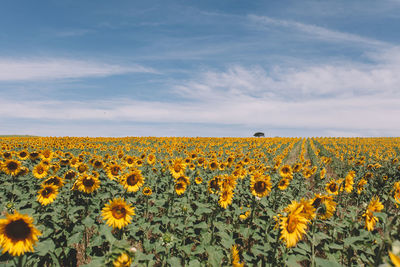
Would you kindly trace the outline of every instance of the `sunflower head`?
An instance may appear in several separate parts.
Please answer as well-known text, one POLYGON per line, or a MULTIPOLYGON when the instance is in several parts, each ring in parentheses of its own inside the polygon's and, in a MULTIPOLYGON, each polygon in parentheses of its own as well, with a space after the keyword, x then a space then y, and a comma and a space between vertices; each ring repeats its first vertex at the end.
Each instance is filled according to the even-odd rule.
POLYGON ((84 174, 79 177, 76 182, 76 186, 79 191, 89 194, 93 192, 99 188, 100 186, 100 181, 99 179, 95 177, 90 175, 84 174))
POLYGON ((5 219, 0 219, 0 236, 1 246, 3 250, 3 254, 5 251, 14 256, 18 256, 22 255, 26 252, 33 252, 33 246, 38 240, 38 236, 42 234, 39 232, 33 224, 33 219, 27 215, 19 214, 17 211, 13 214, 7 214, 5 219))
POLYGON ((44 185, 38 192, 37 199, 43 206, 47 205, 51 203, 56 199, 58 192, 58 187, 52 184, 48 184, 50 185, 44 185))
POLYGON ((102 216, 103 218, 106 222, 106 224, 114 228, 118 228, 120 229, 131 223, 132 218, 131 216, 135 215, 134 210, 135 208, 130 205, 127 204, 124 199, 120 198, 115 198, 117 199, 110 200, 108 204, 105 204, 104 208, 102 210, 102 216))
POLYGON ((143 186, 144 182, 144 178, 142 175, 140 170, 136 169, 132 169, 131 171, 127 173, 121 178, 120 182, 128 192, 136 192, 143 186))
POLYGON ((270 176, 266 175, 258 175, 257 173, 257 176, 253 176, 251 179, 250 184, 250 188, 253 195, 260 198, 268 195, 271 190, 272 185, 270 180, 270 176))
POLYGON ((18 174, 20 170, 21 166, 21 162, 20 162, 16 160, 8 159, 10 160, 6 160, 3 164, 2 169, 6 174, 14 176, 18 174))
POLYGON ((143 192, 144 195, 149 196, 152 194, 152 191, 150 187, 144 187, 142 192, 143 192))

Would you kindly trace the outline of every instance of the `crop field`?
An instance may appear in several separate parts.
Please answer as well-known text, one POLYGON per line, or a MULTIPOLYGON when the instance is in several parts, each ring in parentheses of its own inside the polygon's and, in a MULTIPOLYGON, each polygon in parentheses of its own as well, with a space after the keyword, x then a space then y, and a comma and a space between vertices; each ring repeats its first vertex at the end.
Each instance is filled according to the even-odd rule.
POLYGON ((160 138, 150 137, 102 138, 2 137, 0 141, 0 266, 379 266, 400 266, 400 138, 160 138))

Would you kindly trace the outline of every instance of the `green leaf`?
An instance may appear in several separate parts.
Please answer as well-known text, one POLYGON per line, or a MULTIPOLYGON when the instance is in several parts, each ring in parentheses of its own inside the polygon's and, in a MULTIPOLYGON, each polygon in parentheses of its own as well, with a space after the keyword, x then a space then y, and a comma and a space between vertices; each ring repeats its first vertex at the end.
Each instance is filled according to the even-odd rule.
POLYGON ((168 263, 173 267, 176 266, 180 266, 182 265, 180 259, 176 257, 171 257, 173 258, 169 258, 167 262, 168 263))
POLYGON ((105 236, 107 241, 111 243, 112 244, 116 239, 113 235, 110 228, 104 225, 101 225, 99 231, 99 233, 105 236))
POLYGON ((212 247, 210 246, 206 248, 206 250, 209 256, 208 258, 208 262, 213 266, 217 266, 215 267, 221 266, 221 262, 224 256, 222 251, 217 248, 218 247, 212 247))
POLYGON ((301 267, 301 265, 297 262, 299 259, 299 258, 293 255, 290 255, 288 258, 287 262, 286 263, 288 267, 301 267))
POLYGON ((67 245, 70 246, 73 244, 79 243, 81 241, 82 237, 82 233, 81 232, 77 232, 79 233, 76 233, 69 237, 67 241, 67 245))
POLYGON ((191 260, 187 266, 190 267, 201 267, 201 263, 196 259, 192 260, 191 260))
POLYGON ((94 221, 91 217, 87 216, 82 222, 84 226, 85 225, 86 227, 90 227, 93 226, 94 222, 94 221))
POLYGON ((52 251, 55 249, 55 245, 53 241, 51 239, 47 239, 47 240, 39 242, 37 246, 36 245, 35 250, 39 256, 43 256, 52 251))
POLYGON ((321 259, 323 258, 316 257, 315 260, 316 266, 325 267, 341 267, 343 266, 338 263, 339 262, 332 261, 325 259, 321 259))

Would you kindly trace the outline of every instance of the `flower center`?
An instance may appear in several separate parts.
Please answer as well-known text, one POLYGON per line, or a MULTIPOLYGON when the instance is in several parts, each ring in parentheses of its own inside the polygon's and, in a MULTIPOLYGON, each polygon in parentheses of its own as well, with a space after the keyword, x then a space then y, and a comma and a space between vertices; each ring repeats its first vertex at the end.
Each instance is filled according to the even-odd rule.
POLYGON ((89 178, 85 178, 82 183, 84 183, 82 184, 86 187, 92 187, 94 184, 95 183, 93 179, 89 178))
POLYGON ((135 174, 132 174, 128 176, 127 179, 127 183, 129 186, 133 186, 137 184, 138 183, 138 179, 135 174))
POLYGON ((124 207, 120 206, 117 206, 112 208, 112 214, 115 219, 120 219, 124 217, 125 217, 126 213, 126 209, 124 207))
POLYGON ((291 215, 290 215, 288 219, 288 224, 287 229, 289 233, 293 233, 295 230, 298 223, 298 219, 295 217, 291 215))
POLYGON ((11 239, 13 241, 20 241, 24 240, 28 237, 31 232, 31 230, 29 226, 23 219, 18 219, 20 220, 13 221, 7 225, 6 225, 5 229, 5 233, 7 237, 11 239))
POLYGON ((18 164, 16 162, 12 161, 7 164, 7 169, 11 171, 14 171, 18 169, 18 164))
POLYGON ((51 195, 53 191, 52 188, 46 188, 42 190, 41 194, 44 198, 48 198, 49 196, 50 195, 51 195))
POLYGON ((266 190, 266 186, 265 182, 261 181, 257 181, 259 182, 256 182, 254 188, 257 193, 261 193, 265 191, 266 190))

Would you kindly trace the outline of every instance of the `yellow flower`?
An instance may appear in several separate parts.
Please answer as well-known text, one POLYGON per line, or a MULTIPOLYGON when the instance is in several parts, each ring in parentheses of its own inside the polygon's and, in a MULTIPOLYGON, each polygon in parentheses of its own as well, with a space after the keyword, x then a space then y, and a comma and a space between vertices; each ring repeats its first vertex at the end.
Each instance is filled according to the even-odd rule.
POLYGON ((47 167, 41 163, 37 165, 33 168, 32 172, 34 176, 35 177, 39 179, 41 179, 47 176, 48 172, 48 167, 47 167))
POLYGON ((333 196, 316 194, 313 200, 312 201, 312 205, 317 211, 317 216, 318 218, 323 220, 332 217, 334 212, 335 212, 337 203, 333 200, 333 196))
POLYGON ((396 255, 391 252, 389 252, 389 256, 392 262, 395 267, 400 267, 400 257, 396 255))
POLYGON ((130 169, 132 170, 128 173, 122 176, 122 177, 120 180, 120 182, 127 191, 128 192, 137 192, 144 184, 144 178, 142 175, 140 170, 136 169, 130 169))
POLYGON ((113 266, 116 267, 127 267, 131 266, 132 262, 132 258, 126 253, 122 253, 122 254, 118 256, 118 258, 113 261, 113 266))
POLYGON ((195 180, 196 184, 201 184, 203 180, 202 179, 201 177, 196 177, 195 180))
POLYGON ((89 194, 93 192, 99 188, 100 186, 100 180, 97 178, 93 176, 85 174, 84 174, 80 176, 79 176, 77 180, 75 182, 73 187, 77 189, 82 192, 89 194))
POLYGON ((250 185, 250 189, 253 195, 261 198, 262 197, 267 196, 271 190, 272 185, 270 180, 270 176, 261 174, 259 173, 255 173, 251 178, 250 185))
POLYGON ((303 235, 306 234, 307 225, 309 221, 307 218, 302 215, 303 206, 295 201, 293 201, 286 210, 288 209, 292 210, 285 216, 279 216, 280 224, 281 234, 280 238, 285 242, 287 247, 292 247, 296 245, 298 241, 302 239, 303 235))
POLYGON ((287 178, 291 178, 293 177, 293 173, 292 169, 290 165, 284 165, 280 168, 279 172, 282 177, 287 178))
POLYGON ((226 209, 226 207, 232 203, 234 193, 232 192, 234 191, 229 188, 224 188, 220 193, 219 203, 222 208, 226 209))
POLYGON ((43 188, 38 191, 38 194, 37 199, 40 204, 41 202, 41 205, 45 206, 53 202, 56 198, 58 194, 58 187, 54 185, 50 184, 51 185, 44 185, 43 188))
POLYGON ((327 183, 325 188, 326 190, 329 194, 338 195, 339 191, 339 186, 335 180, 333 180, 327 183))
POLYGON ((3 250, 3 253, 7 252, 14 256, 18 256, 23 255, 27 251, 33 252, 33 246, 38 240, 38 236, 42 234, 39 232, 33 224, 33 219, 27 215, 24 215, 17 212, 13 214, 7 214, 5 219, 0 219, 0 244, 3 250))
POLYGON ((149 196, 153 193, 152 192, 151 188, 147 187, 144 187, 142 192, 143 192, 144 195, 149 196))
POLYGON ((235 245, 233 245, 231 249, 232 261, 232 266, 235 267, 243 267, 244 265, 244 263, 240 263, 239 251, 238 251, 236 243, 235 245))
POLYGON ((131 208, 131 204, 126 204, 125 200, 121 198, 115 198, 117 199, 110 200, 108 204, 105 204, 105 206, 102 210, 102 214, 103 220, 105 220, 107 225, 108 225, 114 228, 118 228, 120 229, 131 223, 132 219, 131 215, 135 215, 134 210, 136 208, 132 207, 131 208))
POLYGON ((21 162, 20 162, 16 160, 9 159, 4 162, 1 167, 2 167, 3 172, 7 173, 6 174, 14 176, 18 174, 20 170, 21 166, 21 162))
POLYGON ((290 184, 290 180, 287 178, 282 178, 278 184, 278 188, 281 190, 285 190, 289 185, 290 184))

